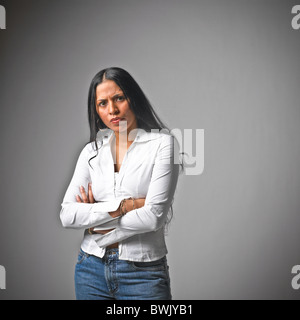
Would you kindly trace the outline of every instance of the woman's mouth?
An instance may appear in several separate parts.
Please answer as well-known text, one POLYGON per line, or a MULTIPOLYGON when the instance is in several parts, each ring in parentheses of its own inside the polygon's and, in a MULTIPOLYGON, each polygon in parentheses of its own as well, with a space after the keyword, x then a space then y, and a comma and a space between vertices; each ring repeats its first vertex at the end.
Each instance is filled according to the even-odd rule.
POLYGON ((115 124, 119 123, 121 120, 124 120, 124 118, 116 117, 112 119, 111 118, 111 122, 115 124))

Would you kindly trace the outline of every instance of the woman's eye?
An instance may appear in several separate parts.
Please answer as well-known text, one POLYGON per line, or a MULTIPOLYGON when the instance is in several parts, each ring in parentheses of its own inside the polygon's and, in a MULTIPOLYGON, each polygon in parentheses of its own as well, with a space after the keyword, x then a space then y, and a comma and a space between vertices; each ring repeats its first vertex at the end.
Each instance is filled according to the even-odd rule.
POLYGON ((123 101, 124 99, 124 97, 122 96, 120 96, 115 99, 118 101, 123 101))
POLYGON ((99 107, 105 106, 105 102, 99 102, 98 104, 98 108, 99 107))

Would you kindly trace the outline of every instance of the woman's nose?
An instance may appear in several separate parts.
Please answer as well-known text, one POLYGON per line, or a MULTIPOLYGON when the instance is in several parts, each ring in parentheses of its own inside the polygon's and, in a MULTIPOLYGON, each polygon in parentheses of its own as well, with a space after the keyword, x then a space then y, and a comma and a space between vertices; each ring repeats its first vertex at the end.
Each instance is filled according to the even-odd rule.
POLYGON ((114 102, 112 101, 110 101, 108 105, 110 115, 111 114, 116 114, 118 113, 118 109, 114 102))

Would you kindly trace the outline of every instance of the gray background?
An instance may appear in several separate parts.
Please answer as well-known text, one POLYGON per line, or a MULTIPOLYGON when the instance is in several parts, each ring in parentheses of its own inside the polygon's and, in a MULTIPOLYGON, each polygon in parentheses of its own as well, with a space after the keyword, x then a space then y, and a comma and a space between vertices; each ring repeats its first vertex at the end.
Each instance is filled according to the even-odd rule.
POLYGON ((298 1, 243 1, 239 0, 181 1, 173 0, 141 1, 133 0, 87 1, 77 0, 51 1, 41 0, 31 1, 1 0, 7 11, 7 30, 0 30, 1 182, 0 251, 0 264, 5 266, 7 273, 7 290, 0 290, 0 299, 74 299, 73 274, 77 253, 82 237, 81 231, 62 229, 59 218, 60 203, 71 177, 79 153, 89 137, 86 102, 89 83, 96 72, 107 66, 118 66, 127 69, 141 86, 163 120, 172 128, 205 129, 205 167, 202 175, 180 177, 174 206, 175 216, 168 234, 169 261, 174 299, 300 299, 300 291, 291 289, 292 267, 300 262, 300 141, 300 89, 300 32, 291 28, 291 9, 298 1))

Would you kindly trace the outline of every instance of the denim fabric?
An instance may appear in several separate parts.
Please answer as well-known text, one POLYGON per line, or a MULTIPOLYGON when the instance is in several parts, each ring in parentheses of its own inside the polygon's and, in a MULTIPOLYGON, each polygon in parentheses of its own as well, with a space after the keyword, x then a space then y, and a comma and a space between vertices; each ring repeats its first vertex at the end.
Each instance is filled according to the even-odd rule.
POLYGON ((134 262, 119 259, 119 254, 118 249, 111 249, 107 250, 103 258, 101 258, 85 253, 81 248, 75 270, 75 291, 77 300, 171 300, 170 283, 167 261, 166 256, 156 261, 148 262, 134 262))

